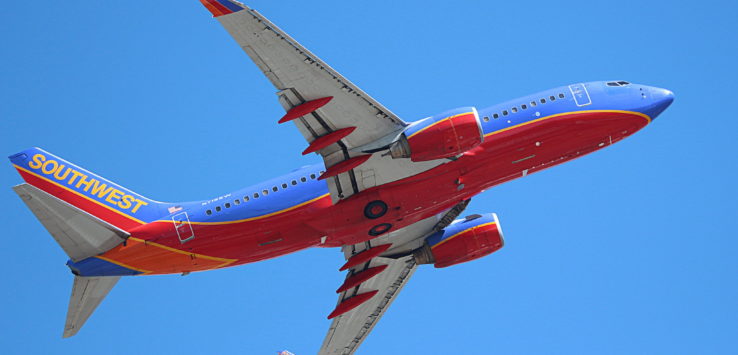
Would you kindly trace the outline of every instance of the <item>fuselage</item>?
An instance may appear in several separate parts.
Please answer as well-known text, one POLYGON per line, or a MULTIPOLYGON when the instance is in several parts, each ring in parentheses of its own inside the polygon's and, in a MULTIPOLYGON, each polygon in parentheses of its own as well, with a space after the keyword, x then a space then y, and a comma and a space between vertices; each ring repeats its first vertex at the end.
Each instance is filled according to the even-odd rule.
POLYGON ((574 159, 617 142, 646 126, 670 104, 674 97, 668 90, 622 82, 592 82, 559 87, 478 110, 484 136, 483 143, 458 157, 417 175, 368 189, 335 204, 331 200, 326 182, 317 178, 326 168, 321 164, 307 166, 273 179, 208 200, 166 205, 159 219, 132 228, 127 242, 99 256, 68 264, 77 273, 84 276, 184 273, 237 265, 275 257, 314 246, 333 247, 362 242, 374 238, 369 232, 375 225, 387 223, 396 230, 437 214, 494 186, 574 159), (379 199, 384 200, 391 209, 379 219, 367 219, 362 212, 367 202, 379 199))

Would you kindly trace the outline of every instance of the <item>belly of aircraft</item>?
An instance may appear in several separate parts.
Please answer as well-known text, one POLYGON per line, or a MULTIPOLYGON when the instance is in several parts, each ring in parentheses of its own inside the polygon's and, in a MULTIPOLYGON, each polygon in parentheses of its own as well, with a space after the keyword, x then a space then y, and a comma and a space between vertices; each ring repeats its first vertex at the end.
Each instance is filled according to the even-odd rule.
POLYGON ((378 224, 389 224, 394 231, 437 214, 491 187, 568 161, 615 143, 644 127, 649 121, 641 115, 625 112, 584 112, 558 116, 487 135, 483 144, 458 159, 417 175, 367 190, 335 205, 331 205, 329 196, 286 213, 258 220, 236 223, 193 225, 197 239, 183 243, 172 233, 155 236, 134 233, 128 242, 98 257, 102 260, 146 274, 187 273, 237 265, 271 258, 314 246, 334 247, 362 242, 375 238, 368 233, 378 224), (363 216, 363 209, 370 200, 384 200, 389 206, 388 214, 378 219, 369 219, 363 216))

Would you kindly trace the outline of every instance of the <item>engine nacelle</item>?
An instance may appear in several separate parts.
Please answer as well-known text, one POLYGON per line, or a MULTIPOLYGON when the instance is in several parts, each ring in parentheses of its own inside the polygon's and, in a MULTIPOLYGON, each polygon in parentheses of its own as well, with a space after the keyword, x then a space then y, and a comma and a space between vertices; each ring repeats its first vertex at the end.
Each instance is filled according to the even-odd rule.
POLYGON ((425 161, 453 157, 461 154, 481 144, 484 137, 480 120, 477 111, 474 107, 462 107, 418 121, 408 127, 399 140, 390 145, 390 155, 394 158, 409 158, 413 161, 425 161))
POLYGON ((455 221, 447 227, 429 236, 423 246, 413 252, 417 264, 433 264, 437 269, 473 260, 490 254, 500 249, 504 244, 503 233, 496 214, 492 213, 483 215, 472 215, 460 220, 455 221))

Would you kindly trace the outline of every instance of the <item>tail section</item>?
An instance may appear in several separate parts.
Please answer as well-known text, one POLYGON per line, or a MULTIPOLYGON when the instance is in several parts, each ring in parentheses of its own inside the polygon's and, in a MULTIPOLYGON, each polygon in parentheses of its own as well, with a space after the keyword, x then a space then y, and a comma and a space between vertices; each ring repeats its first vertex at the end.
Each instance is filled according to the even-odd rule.
POLYGON ((118 281, 121 277, 87 277, 75 276, 74 282, 67 315, 63 336, 65 338, 75 335, 105 297, 118 281))
POLYGON ((149 199, 116 184, 39 148, 31 148, 10 157, 11 161, 22 177, 27 183, 91 215, 124 231, 128 231, 137 226, 153 221, 162 216, 166 215, 166 204, 149 199))
POLYGON ((25 183, 13 187, 14 190, 44 226, 71 259, 76 262, 105 252, 120 244, 128 237, 128 233, 93 216, 31 185, 25 183))
POLYGON ((118 246, 129 237, 131 229, 169 214, 168 208, 174 206, 146 198, 39 148, 30 148, 9 158, 26 183, 12 187, 72 260, 67 263, 75 275, 63 337, 69 337, 75 335, 122 275, 133 275, 142 273, 95 257, 118 246), (82 266, 94 268, 98 273, 112 276, 82 276, 77 268, 82 266))

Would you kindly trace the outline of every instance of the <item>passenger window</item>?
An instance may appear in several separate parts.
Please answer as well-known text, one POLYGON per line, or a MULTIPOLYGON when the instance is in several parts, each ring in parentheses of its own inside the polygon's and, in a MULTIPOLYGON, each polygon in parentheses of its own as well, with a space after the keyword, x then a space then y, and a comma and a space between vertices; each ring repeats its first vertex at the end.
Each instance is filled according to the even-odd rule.
POLYGON ((316 177, 316 175, 315 174, 311 174, 310 177, 311 179, 315 179, 316 177))
POLYGON ((537 106, 537 103, 535 101, 531 101, 530 103, 532 108, 533 107, 537 106))
POLYGON ((238 205, 242 202, 238 199, 234 200, 235 205, 238 205))
POLYGON ((508 115, 508 111, 507 110, 503 110, 502 112, 503 116, 504 116, 508 115))
POLYGON ((560 93, 558 94, 559 98, 565 98, 565 95, 562 93, 560 93))
POLYGON ((278 187, 276 186, 275 185, 272 189, 272 191, 277 192, 278 191, 278 187))
POLYGON ((249 200, 249 196, 244 196, 243 198, 244 202, 250 201, 249 200))
POLYGON ((556 100, 555 96, 551 95, 553 96, 551 96, 548 98, 552 101, 555 101, 556 100))
POLYGON ((618 81, 617 83, 624 86, 625 85, 629 85, 630 83, 626 81, 618 81))
POLYGON ((527 105, 526 104, 522 104, 521 107, 523 110, 527 109, 527 105))
POLYGON ((254 199, 255 198, 259 198, 260 197, 258 192, 257 192, 253 194, 254 199))
POLYGON ((607 82, 607 85, 610 86, 621 86, 618 83, 614 82, 607 82))
POLYGON ((215 208, 216 212, 219 212, 223 209, 219 206, 216 206, 215 208))
POLYGON ((488 116, 484 116, 483 119, 485 122, 489 122, 489 117, 488 116))
POLYGON ((206 212, 207 215, 212 215, 212 210, 208 209, 206 212))
POLYGON ((546 102, 545 98, 541 98, 543 99, 540 99, 540 102, 543 104, 547 103, 546 102))
POLYGON ((293 185, 297 185, 297 181, 296 180, 292 180, 291 183, 293 185))
POLYGON ((229 203, 225 203, 225 208, 230 208, 231 206, 231 204, 229 203))
POLYGON ((321 176, 324 172, 325 171, 320 171, 319 173, 321 176))
POLYGON ((306 180, 306 177, 301 177, 300 181, 302 182, 306 182, 307 178, 306 180))
POLYGON ((518 108, 516 107, 514 107, 510 110, 514 113, 517 113, 518 112, 518 108))
POLYGON ((498 119, 499 118, 499 114, 495 113, 494 112, 493 117, 494 119, 498 119))
POLYGON ((281 185, 283 189, 285 189, 289 186, 285 183, 284 183, 281 185))
POLYGON ((262 189, 262 195, 267 196, 269 194, 269 190, 264 189, 263 191, 262 189))

